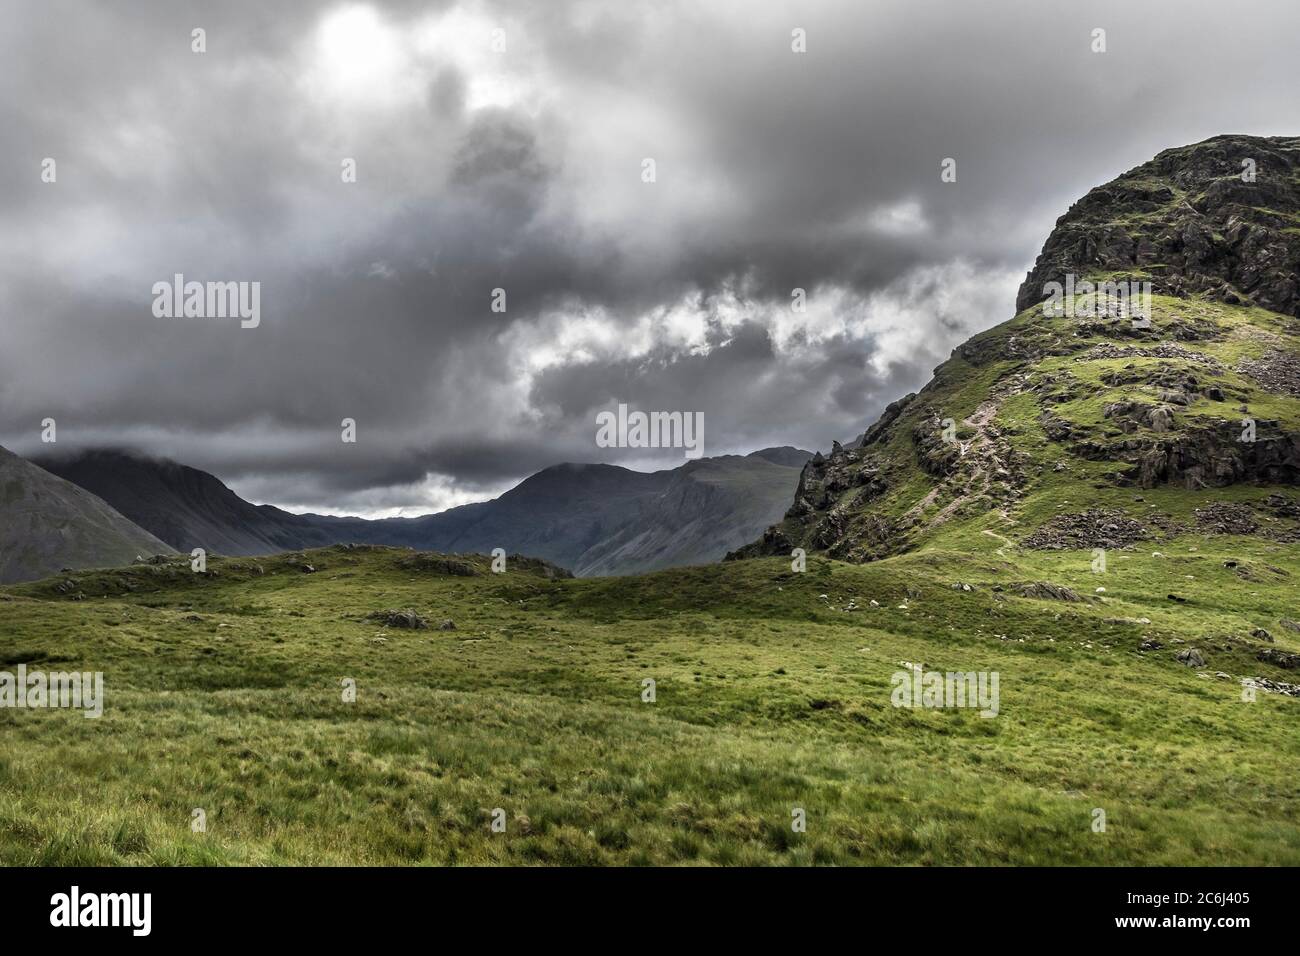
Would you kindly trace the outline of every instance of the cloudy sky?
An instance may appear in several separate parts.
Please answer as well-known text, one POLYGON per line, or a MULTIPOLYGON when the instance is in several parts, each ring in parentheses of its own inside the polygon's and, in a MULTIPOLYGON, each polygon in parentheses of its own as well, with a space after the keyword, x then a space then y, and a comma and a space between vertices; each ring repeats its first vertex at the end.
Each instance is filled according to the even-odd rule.
POLYGON ((622 402, 636 409, 704 412, 706 455, 784 444, 820 449, 860 433, 889 401, 919 387, 959 341, 1012 315, 1015 291, 1056 218, 1082 193, 1163 150, 1221 133, 1300 134, 1300 7, 1290 0, 1095 2, 731 2, 352 2, 0 1, 0 443, 23 454, 40 452, 40 421, 57 420, 59 449, 121 444, 209 469, 251 500, 335 513, 417 514, 495 495, 537 469, 566 460, 671 468, 683 454, 596 447, 596 413, 622 402), (179 273, 189 280, 261 282, 261 323, 154 316, 152 286, 179 273), (340 442, 341 419, 357 420, 357 443, 340 442), (940 182, 941 162, 956 159, 957 182, 940 182), (807 311, 791 310, 793 288, 807 289, 807 311), (1096 27, 1106 29, 1106 53, 1091 51, 1096 27), (792 51, 792 30, 806 31, 806 53, 792 51), (494 288, 506 290, 506 311, 491 311, 494 288), (343 182, 344 160, 356 161, 356 182, 343 182), (206 52, 193 52, 195 28, 205 31, 206 52), (655 182, 643 182, 644 159, 655 160, 655 182))

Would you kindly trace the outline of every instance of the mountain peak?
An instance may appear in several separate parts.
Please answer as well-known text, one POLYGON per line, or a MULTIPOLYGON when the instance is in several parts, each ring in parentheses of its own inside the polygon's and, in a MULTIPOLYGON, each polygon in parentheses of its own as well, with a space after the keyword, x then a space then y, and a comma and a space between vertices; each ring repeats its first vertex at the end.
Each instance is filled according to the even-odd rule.
POLYGON ((75 569, 129 564, 137 556, 172 552, 170 547, 120 514, 100 498, 0 447, 0 582, 5 583, 53 575, 65 567, 75 569))
POLYGON ((1151 281, 1155 293, 1176 296, 1202 294, 1229 304, 1249 303, 1286 315, 1300 315, 1300 138, 1228 135, 1161 152, 1155 158, 1088 192, 1060 218, 1018 293, 1016 307, 1020 312, 1044 300, 1048 282, 1064 282, 1067 274, 1107 273, 1109 278, 1151 281))
POLYGON ((813 456, 812 452, 790 446, 777 446, 762 449, 749 453, 748 458, 760 458, 774 464, 786 467, 801 467, 813 456))

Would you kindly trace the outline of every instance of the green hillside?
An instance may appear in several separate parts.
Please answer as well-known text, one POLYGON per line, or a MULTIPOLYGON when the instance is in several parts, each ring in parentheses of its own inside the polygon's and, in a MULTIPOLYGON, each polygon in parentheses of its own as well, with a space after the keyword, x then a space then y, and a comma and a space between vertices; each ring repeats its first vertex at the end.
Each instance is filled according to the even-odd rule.
POLYGON ((1257 656, 1300 652, 1300 633, 1290 627, 1300 567, 1294 548, 1252 536, 1184 534, 1112 555, 1106 574, 1093 574, 1088 553, 1020 550, 977 532, 965 541, 860 566, 813 558, 803 574, 774 558, 614 579, 563 579, 537 565, 492 575, 486 559, 445 560, 396 549, 337 548, 263 560, 220 560, 196 575, 185 561, 76 575, 0 591, 4 665, 104 671, 107 703, 98 721, 65 710, 0 710, 0 863, 11 864, 537 863, 1150 864, 1300 864, 1298 699, 1268 690, 1245 702, 1241 678, 1283 681, 1295 674, 1257 656), (890 705, 891 678, 907 661, 933 668, 1000 672, 1000 714, 989 720, 968 709, 913 710, 890 705), (409 607, 429 621, 429 629, 399 629, 369 615, 409 607), (1070 588, 1079 601, 1023 596, 1017 586, 1042 581, 1070 588), (1173 657, 1179 647, 1197 647, 1209 666, 1194 670, 1173 657), (807 832, 792 832, 792 809, 806 810, 807 832), (207 832, 191 832, 193 809, 206 811, 207 832), (493 809, 505 811, 506 833, 491 832, 493 809), (343 702, 342 679, 356 680, 356 702, 343 702), (643 679, 656 681, 656 701, 642 702, 643 679), (1095 808, 1106 811, 1106 832, 1092 830, 1095 808))
POLYGON ((856 447, 839 447, 809 463, 786 519, 735 555, 788 554, 796 546, 854 562, 926 547, 974 547, 976 534, 1000 536, 1032 548, 1067 541, 1088 548, 1140 539, 1177 528, 1246 530, 1280 541, 1276 496, 1300 485, 1300 234, 1300 139, 1226 136, 1170 151, 1090 192, 1061 217, 1018 294, 1018 315, 957 348, 923 389, 892 404, 856 447), (1141 320, 1096 293, 1062 296, 1063 315, 1044 308, 1051 283, 1146 284, 1153 294, 1141 320), (1255 160, 1256 180, 1241 181, 1242 158, 1255 160), (1133 529, 1117 539, 1103 527, 1117 522, 1133 529))
MULTIPOLYGON (((860 447, 842 448, 809 464, 787 519, 738 555, 787 554, 797 545, 851 561, 869 560, 923 546, 966 547, 979 532, 1021 541, 1053 518, 1063 526, 1083 512, 1101 508, 1140 525, 1144 537, 1181 525, 1195 529, 1211 519, 1197 511, 1230 505, 1275 539, 1287 525, 1272 526, 1278 507, 1270 498, 1293 493, 1300 480, 1300 321, 1255 308, 1155 295, 1149 328, 1137 329, 1126 319, 1046 318, 1037 306, 960 346, 922 391, 897 403, 860 447), (1246 420, 1254 423, 1254 441, 1242 441, 1246 420), (943 440, 945 419, 952 424, 954 441, 943 440)), ((1081 536, 1088 547, 1108 545, 1106 534, 1081 536)))

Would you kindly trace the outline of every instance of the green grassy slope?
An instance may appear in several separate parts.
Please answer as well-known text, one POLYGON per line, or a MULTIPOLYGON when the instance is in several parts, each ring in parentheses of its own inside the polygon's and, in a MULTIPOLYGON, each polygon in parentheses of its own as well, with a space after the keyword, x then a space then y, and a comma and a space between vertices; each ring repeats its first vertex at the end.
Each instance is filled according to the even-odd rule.
MULTIPOLYGON (((1227 501, 1264 502, 1271 494, 1293 495, 1300 468, 1300 320, 1207 299, 1154 296, 1150 329, 1134 329, 1129 321, 1048 317, 1037 306, 966 342, 863 448, 843 448, 806 468, 795 505, 784 520, 738 556, 788 553, 797 546, 853 561, 868 560, 922 546, 940 545, 954 533, 964 538, 972 525, 1021 541, 1057 512, 1102 507, 1124 511, 1133 520, 1156 525, 1191 519, 1196 509, 1227 501), (1240 441, 1247 417, 1255 422, 1255 442, 1240 441), (943 422, 952 421, 956 442, 942 441, 943 422), (1156 428, 1149 417, 1158 409, 1164 416, 1156 428)), ((1260 506, 1257 521, 1268 521, 1268 509, 1260 506)))
POLYGON ((218 560, 201 576, 183 562, 84 574, 0 590, 0 669, 103 670, 108 703, 98 721, 68 711, 0 710, 0 864, 466 863, 1300 864, 1299 699, 1273 692, 1243 701, 1241 678, 1296 675, 1255 659, 1260 647, 1300 651, 1300 634, 1281 623, 1296 615, 1297 549, 1257 538, 1184 534, 1112 552, 1105 574, 1092 573, 1090 552, 1024 551, 971 528, 939 546, 861 566, 813 558, 803 574, 778 557, 620 579, 553 580, 532 567, 491 575, 486 559, 466 559, 481 573, 453 576, 403 550, 339 548, 269 559, 218 560), (891 676, 908 661, 943 670, 997 670, 1001 676, 1000 715, 891 707, 891 676), (409 606, 428 617, 431 630, 397 630, 367 617, 373 612, 409 606), (1021 598, 1013 586, 1039 580, 1072 587, 1085 601, 1021 598), (1201 650, 1209 666, 1196 671, 1174 660, 1181 639, 1201 650), (191 832, 192 809, 205 809, 207 832, 191 832), (807 811, 807 832, 791 830, 793 808, 807 811), (492 809, 506 812, 506 833, 491 832, 492 809), (341 679, 356 680, 357 701, 343 702, 341 679), (642 702, 643 679, 656 681, 656 701, 642 702), (1106 832, 1093 832, 1093 809, 1106 811, 1106 832), (1260 626, 1273 633, 1273 646, 1249 637, 1260 626))

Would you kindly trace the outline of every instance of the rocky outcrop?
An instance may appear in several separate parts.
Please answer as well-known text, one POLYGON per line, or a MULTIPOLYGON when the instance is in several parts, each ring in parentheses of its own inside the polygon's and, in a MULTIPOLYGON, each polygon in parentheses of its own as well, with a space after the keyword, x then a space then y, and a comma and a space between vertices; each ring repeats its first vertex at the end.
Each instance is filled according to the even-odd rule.
POLYGON ((1128 547, 1151 536, 1147 528, 1121 511, 1110 509, 1090 509, 1078 514, 1059 515, 1047 521, 1021 543, 1028 548, 1046 550, 1085 550, 1094 548, 1117 549, 1128 547))
POLYGON ((465 561, 436 554, 428 553, 418 553, 400 562, 405 569, 442 575, 459 576, 476 576, 480 573, 473 565, 465 561))
POLYGON ((939 414, 931 412, 916 422, 912 429, 912 439, 919 464, 926 473, 937 478, 945 478, 954 474, 957 470, 962 453, 959 441, 944 438, 943 418, 939 414))
POLYGON ((876 422, 867 429, 858 444, 859 448, 867 448, 879 441, 887 434, 889 429, 916 397, 916 393, 909 393, 901 399, 889 404, 876 422))
POLYGON ((1300 435, 1283 434, 1267 437, 1270 430, 1277 432, 1277 422, 1256 422, 1256 441, 1241 441, 1242 426, 1223 420, 1217 426, 1163 438, 1158 434, 1172 430, 1176 419, 1169 406, 1149 406, 1133 400, 1106 408, 1106 417, 1116 419, 1121 431, 1136 431, 1143 427, 1151 433, 1117 441, 1090 439, 1072 447, 1072 452, 1092 461, 1114 461, 1128 466, 1119 473, 1120 483, 1146 489, 1172 484, 1193 489, 1219 487, 1245 482, 1300 485, 1300 435))
POLYGON ((1028 309, 1047 298, 1046 284, 1098 272, 1150 280, 1156 293, 1179 296, 1198 292, 1231 304, 1248 302, 1285 315, 1300 316, 1300 237, 1294 212, 1300 208, 1300 139, 1224 135, 1194 145, 1169 150, 1106 185, 1091 190, 1061 217, 1017 295, 1017 311, 1028 309), (1253 181, 1242 181, 1247 161, 1253 163, 1253 181))
POLYGON ((388 609, 371 613, 368 618, 393 628, 418 630, 428 628, 428 621, 417 612, 411 609, 388 609))
POLYGON ((867 453, 856 449, 846 449, 837 442, 828 457, 818 453, 808 461, 801 472, 794 502, 786 516, 801 519, 816 512, 830 509, 840 502, 846 492, 857 489, 852 501, 856 505, 864 505, 887 489, 887 483, 879 467, 874 465, 867 453))
POLYGON ((1205 490, 1243 484, 1300 485, 1300 364, 1300 295, 1294 280, 1300 263, 1300 140, 1228 136, 1168 152, 1085 196, 1062 217, 1019 294, 1020 312, 1042 301, 1045 283, 1141 281, 1184 302, 1157 301, 1145 323, 1106 303, 1084 315, 1020 315, 959 345, 922 389, 888 406, 853 447, 818 456, 805 467, 786 520, 734 556, 784 552, 799 547, 853 560, 868 560, 922 545, 948 522, 979 522, 978 533, 1010 546, 1050 549, 1124 548, 1149 538, 1185 533, 1266 535, 1272 542, 1300 542, 1300 514, 1248 515, 1205 501, 1205 490), (1174 487, 1197 495, 1188 507, 1161 511, 1152 502, 1132 511, 1086 509, 1089 486, 1105 490, 1174 487), (1239 180, 1241 158, 1253 158, 1258 176, 1250 184, 1239 180), (1222 303, 1250 303, 1277 314, 1229 309, 1222 303), (1182 517, 1198 506, 1194 525, 1182 517), (1036 527, 1020 527, 1030 514, 1036 527))
POLYGON ((1262 662, 1272 664, 1280 668, 1290 670, 1300 668, 1300 654, 1286 652, 1276 648, 1263 648, 1257 654, 1257 659, 1262 662))
POLYGON ((1049 582, 1033 582, 1015 585, 1011 589, 1021 596, 1041 600, 1050 600, 1074 603, 1082 602, 1086 599, 1073 590, 1067 587, 1049 582))
POLYGON ((1247 481, 1281 484, 1300 484, 1300 437, 1292 436, 1246 443, 1224 438, 1221 433, 1200 433, 1188 438, 1154 443, 1141 454, 1131 474, 1139 487, 1152 488, 1159 484, 1181 484, 1190 488, 1219 487, 1247 481))

